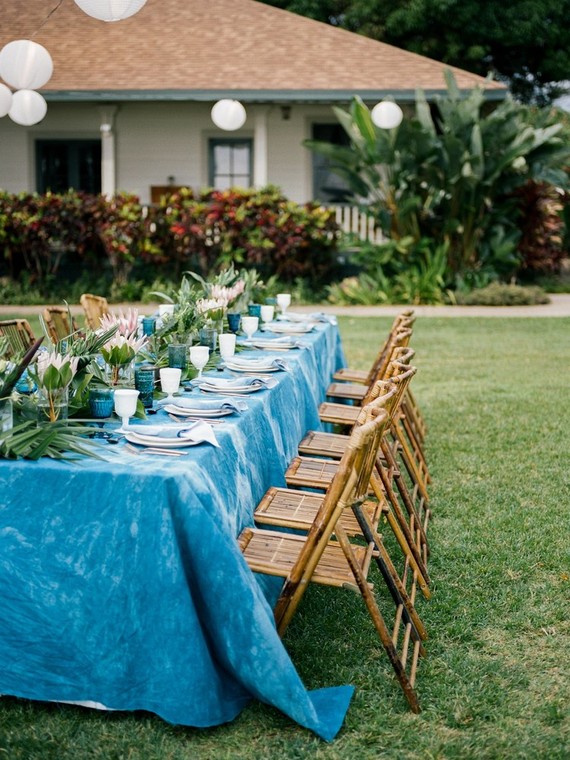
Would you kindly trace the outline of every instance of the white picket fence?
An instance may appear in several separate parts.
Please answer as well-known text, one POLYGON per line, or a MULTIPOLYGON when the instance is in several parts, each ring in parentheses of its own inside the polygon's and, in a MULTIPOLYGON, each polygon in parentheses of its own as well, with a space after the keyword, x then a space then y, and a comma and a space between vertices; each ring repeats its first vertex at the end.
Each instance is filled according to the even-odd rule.
POLYGON ((373 243, 381 243, 386 240, 380 229, 376 226, 375 221, 372 217, 359 209, 358 207, 347 204, 335 204, 330 208, 334 209, 336 221, 340 227, 345 233, 354 235, 364 241, 369 241, 373 243))

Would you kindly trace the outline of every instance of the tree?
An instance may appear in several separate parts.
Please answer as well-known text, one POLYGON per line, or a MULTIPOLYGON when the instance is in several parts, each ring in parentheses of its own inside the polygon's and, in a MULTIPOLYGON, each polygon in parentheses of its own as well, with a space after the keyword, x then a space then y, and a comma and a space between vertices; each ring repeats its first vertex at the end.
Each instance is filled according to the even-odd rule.
POLYGON ((490 71, 499 79, 509 84, 513 95, 522 101, 542 105, 549 103, 563 91, 559 83, 567 79, 570 68, 570 36, 567 32, 567 20, 570 16, 570 0, 431 0, 358 0, 264 0, 270 4, 335 25, 485 76, 490 71))

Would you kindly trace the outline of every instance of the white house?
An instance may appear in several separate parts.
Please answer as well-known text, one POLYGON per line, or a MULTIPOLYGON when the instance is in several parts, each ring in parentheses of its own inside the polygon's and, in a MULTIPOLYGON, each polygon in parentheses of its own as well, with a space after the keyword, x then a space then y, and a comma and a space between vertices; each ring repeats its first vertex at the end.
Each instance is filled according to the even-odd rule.
MULTIPOLYGON (((123 190, 137 194, 143 203, 156 199, 165 186, 216 187, 278 185, 290 199, 333 201, 340 198, 326 165, 301 145, 304 138, 342 139, 331 105, 347 105, 356 93, 371 105, 390 95, 404 107, 413 102, 416 88, 423 88, 428 98, 443 91, 445 64, 251 0, 149 0, 139 13, 121 22, 107 23, 88 17, 70 0, 64 0, 53 14, 54 0, 0 0, 0 48, 14 39, 32 39, 51 52, 55 72, 41 91, 49 105, 43 122, 30 127, 17 126, 8 116, 0 119, 0 188, 9 192, 81 189, 91 192, 123 190), (210 117, 211 107, 221 98, 236 98, 246 107, 247 119, 243 127, 230 133, 216 127, 210 117)), ((482 87, 489 101, 505 98, 505 87, 459 69, 453 69, 459 88, 482 87)))

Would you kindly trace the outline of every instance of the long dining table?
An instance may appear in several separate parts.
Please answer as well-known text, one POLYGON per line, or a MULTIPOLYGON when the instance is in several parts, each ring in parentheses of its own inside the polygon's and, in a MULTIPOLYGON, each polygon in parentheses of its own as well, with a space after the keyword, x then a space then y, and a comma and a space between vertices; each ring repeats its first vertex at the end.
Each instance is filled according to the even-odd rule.
MULTIPOLYGON (((206 443, 180 450, 182 456, 162 456, 141 448, 137 454, 121 439, 118 444, 98 443, 98 458, 84 457, 69 462, 44 458, 34 462, 0 460, 0 694, 35 700, 77 703, 99 709, 150 711, 175 724, 205 728, 233 720, 253 698, 274 706, 327 741, 340 729, 353 692, 352 686, 323 684, 321 689, 307 691, 275 629, 271 608, 279 588, 277 580, 253 575, 242 557, 235 537, 253 521, 253 509, 270 485, 284 485, 284 472, 306 430, 319 427, 318 405, 335 370, 344 364, 338 328, 332 321, 320 321, 298 341, 305 346, 277 354, 289 368, 272 374, 277 384, 246 396, 244 412, 232 414, 213 427, 219 448, 206 443)), ((163 409, 150 419, 131 422, 136 429, 170 419, 163 409)), ((114 430, 119 422, 105 424, 114 430)))

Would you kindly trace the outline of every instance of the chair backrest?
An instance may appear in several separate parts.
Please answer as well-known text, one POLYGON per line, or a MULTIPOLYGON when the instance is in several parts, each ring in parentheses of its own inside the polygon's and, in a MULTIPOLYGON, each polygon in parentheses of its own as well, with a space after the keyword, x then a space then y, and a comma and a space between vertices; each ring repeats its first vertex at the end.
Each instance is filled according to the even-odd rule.
POLYGON ((368 374, 367 381, 369 385, 375 381, 381 371, 381 367, 386 365, 386 356, 390 353, 393 340, 395 335, 402 329, 411 329, 415 320, 414 312, 411 308, 400 313, 395 317, 387 337, 380 349, 372 365, 368 374))
POLYGON ((36 339, 30 326, 26 319, 16 319, 12 320, 6 320, 0 321, 0 336, 7 337, 9 344, 9 349, 7 355, 10 358, 15 355, 22 355, 26 353, 34 343, 36 339))
POLYGON ((407 347, 410 341, 412 333, 411 327, 404 327, 399 329, 388 337, 386 346, 386 350, 383 355, 382 362, 378 365, 376 374, 372 381, 362 402, 363 406, 369 403, 372 398, 373 390, 375 383, 379 380, 386 379, 386 375, 387 369, 394 353, 397 349, 407 347))
POLYGON ((56 343, 67 338, 73 333, 78 331, 78 327, 73 316, 70 323, 70 314, 67 307, 57 306, 49 306, 44 308, 43 315, 44 322, 49 336, 53 343, 56 343))
POLYGON ((377 404, 368 406, 365 412, 365 421, 352 429, 346 449, 306 538, 302 549, 294 562, 274 611, 276 621, 278 626, 292 616, 334 531, 341 514, 354 503, 364 500, 368 492, 372 470, 382 438, 386 432, 390 421, 390 415, 377 404))
POLYGON ((87 293, 83 293, 80 298, 80 302, 84 310, 85 314, 86 325, 93 330, 98 330, 101 326, 100 321, 103 316, 109 313, 109 306, 106 298, 87 293))

